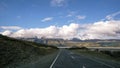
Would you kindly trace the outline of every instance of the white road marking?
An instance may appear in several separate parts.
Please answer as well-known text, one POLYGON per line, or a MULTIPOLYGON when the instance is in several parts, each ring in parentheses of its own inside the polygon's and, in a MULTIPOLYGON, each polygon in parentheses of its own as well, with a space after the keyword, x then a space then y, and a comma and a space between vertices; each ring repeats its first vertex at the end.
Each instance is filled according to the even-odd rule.
POLYGON ((75 54, 72 52, 70 52, 70 54, 75 54))
POLYGON ((56 57, 50 66, 50 68, 52 68, 55 63, 61 52, 61 50, 57 55, 56 57))
POLYGON ((83 64, 83 67, 81 68, 86 68, 83 64))
POLYGON ((75 59, 75 57, 71 56, 72 59, 75 59))

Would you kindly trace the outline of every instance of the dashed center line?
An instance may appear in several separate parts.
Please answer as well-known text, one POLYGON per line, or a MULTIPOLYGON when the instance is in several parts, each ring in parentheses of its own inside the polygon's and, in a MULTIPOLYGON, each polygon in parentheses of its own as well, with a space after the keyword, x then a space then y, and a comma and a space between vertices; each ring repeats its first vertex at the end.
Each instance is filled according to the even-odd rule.
POLYGON ((75 59, 75 57, 71 56, 72 59, 75 59))

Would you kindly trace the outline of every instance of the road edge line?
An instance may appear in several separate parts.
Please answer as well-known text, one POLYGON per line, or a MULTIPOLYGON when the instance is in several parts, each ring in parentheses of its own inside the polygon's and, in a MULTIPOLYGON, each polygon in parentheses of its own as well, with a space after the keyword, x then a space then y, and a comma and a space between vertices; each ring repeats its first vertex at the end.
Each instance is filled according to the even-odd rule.
POLYGON ((60 50, 56 57, 52 63, 49 68, 52 68, 55 63, 61 52, 60 50))

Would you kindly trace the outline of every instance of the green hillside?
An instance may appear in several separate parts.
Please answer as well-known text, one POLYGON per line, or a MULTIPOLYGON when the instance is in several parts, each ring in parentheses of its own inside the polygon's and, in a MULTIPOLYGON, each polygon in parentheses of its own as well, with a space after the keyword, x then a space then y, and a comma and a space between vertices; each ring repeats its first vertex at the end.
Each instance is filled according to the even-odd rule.
POLYGON ((57 48, 52 46, 48 46, 43 44, 33 43, 35 42, 30 42, 26 41, 18 40, 4 36, 0 35, 0 68, 16 68, 17 66, 24 65, 30 63, 34 61, 35 62, 38 58, 41 59, 39 58, 55 53, 53 52, 57 52, 57 48))

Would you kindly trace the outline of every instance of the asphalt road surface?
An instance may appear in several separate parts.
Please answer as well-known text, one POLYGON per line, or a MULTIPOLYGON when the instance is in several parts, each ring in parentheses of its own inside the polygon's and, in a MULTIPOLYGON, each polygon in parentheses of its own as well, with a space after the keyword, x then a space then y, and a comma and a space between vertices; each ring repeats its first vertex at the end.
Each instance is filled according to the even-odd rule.
POLYGON ((117 64, 115 64, 119 66, 114 67, 116 66, 110 64, 113 64, 110 62, 107 63, 96 60, 93 58, 89 58, 85 56, 75 54, 72 52, 68 50, 64 49, 61 48, 60 51, 55 59, 51 65, 50 68, 120 68, 119 65, 117 64))

